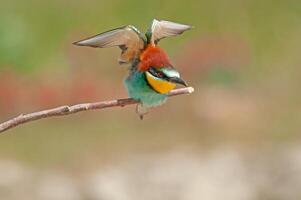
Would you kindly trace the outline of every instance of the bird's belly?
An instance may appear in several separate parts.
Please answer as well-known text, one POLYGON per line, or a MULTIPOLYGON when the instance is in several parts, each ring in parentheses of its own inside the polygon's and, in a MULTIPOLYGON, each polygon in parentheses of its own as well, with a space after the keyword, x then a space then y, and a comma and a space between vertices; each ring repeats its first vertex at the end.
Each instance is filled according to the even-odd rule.
POLYGON ((144 106, 151 107, 157 106, 162 104, 166 101, 167 97, 167 94, 162 94, 158 93, 151 88, 146 81, 145 76, 143 72, 142 72, 137 71, 132 73, 129 77, 127 77, 125 81, 125 85, 128 91, 129 96, 134 99, 141 101, 141 102, 144 106))

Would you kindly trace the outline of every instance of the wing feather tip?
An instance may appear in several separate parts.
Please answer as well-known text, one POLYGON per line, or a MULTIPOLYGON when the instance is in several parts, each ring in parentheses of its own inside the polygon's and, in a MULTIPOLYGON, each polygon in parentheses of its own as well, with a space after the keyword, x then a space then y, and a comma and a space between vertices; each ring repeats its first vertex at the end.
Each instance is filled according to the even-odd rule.
POLYGON ((77 42, 73 42, 72 44, 78 46, 83 46, 85 45, 81 42, 83 41, 75 41, 77 42))
POLYGON ((97 48, 101 48, 101 46, 96 45, 89 43, 88 44, 86 40, 82 40, 80 41, 74 42, 71 44, 78 46, 83 46, 97 48))

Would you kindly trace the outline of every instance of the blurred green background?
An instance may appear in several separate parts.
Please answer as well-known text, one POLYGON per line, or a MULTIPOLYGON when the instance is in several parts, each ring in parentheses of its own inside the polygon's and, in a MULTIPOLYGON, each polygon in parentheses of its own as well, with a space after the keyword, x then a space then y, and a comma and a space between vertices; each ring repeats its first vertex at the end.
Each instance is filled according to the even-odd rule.
MULTIPOLYGON (((246 166, 253 162, 269 166, 269 157, 275 157, 275 165, 282 160, 276 156, 284 154, 284 158, 291 157, 285 151, 299 146, 301 115, 300 96, 301 30, 301 2, 294 0, 226 0, 146 1, 128 0, 105 1, 101 0, 79 1, 54 0, 50 1, 26 0, 1 0, 0 17, 0 120, 4 121, 16 115, 65 104, 73 104, 119 98, 127 96, 122 82, 127 73, 127 67, 118 65, 119 48, 103 49, 81 48, 71 45, 75 41, 123 25, 132 24, 142 31, 147 29, 153 18, 162 19, 194 25, 194 29, 178 37, 163 40, 160 44, 169 54, 174 64, 188 83, 195 88, 195 93, 188 96, 184 95, 169 99, 168 103, 154 110, 141 121, 136 115, 134 106, 82 113, 66 117, 43 120, 24 125, 11 130, 2 135, 0 141, 0 159, 4 161, 12 161, 37 170, 56 169, 72 177, 83 176, 87 172, 106 165, 112 165, 132 155, 158 155, 183 149, 189 149, 187 154, 195 154, 200 157, 208 152, 218 150, 223 156, 223 146, 232 148, 242 156, 252 154, 255 158, 246 161, 246 166)), ((301 196, 297 189, 292 192, 298 196, 287 196, 285 192, 280 194, 262 189, 265 192, 249 197, 249 199, 293 199, 301 196)), ((301 164, 298 172, 292 170, 292 176, 301 174, 301 164)), ((290 171, 284 166, 279 171, 290 171)), ((240 196, 235 198, 230 199, 247 199, 240 196)), ((117 197, 107 199, 126 199, 117 197)), ((295 166, 295 158, 291 159, 295 166)))

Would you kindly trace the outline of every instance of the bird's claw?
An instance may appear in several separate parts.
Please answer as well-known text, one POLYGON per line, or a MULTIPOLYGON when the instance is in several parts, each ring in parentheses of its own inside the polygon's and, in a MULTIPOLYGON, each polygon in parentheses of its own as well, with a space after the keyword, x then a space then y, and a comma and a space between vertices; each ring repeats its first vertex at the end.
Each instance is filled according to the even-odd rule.
POLYGON ((140 103, 138 104, 137 104, 136 108, 136 112, 139 116, 139 117, 142 121, 144 117, 144 115, 148 114, 149 110, 149 108, 144 106, 142 106, 144 105, 140 103))

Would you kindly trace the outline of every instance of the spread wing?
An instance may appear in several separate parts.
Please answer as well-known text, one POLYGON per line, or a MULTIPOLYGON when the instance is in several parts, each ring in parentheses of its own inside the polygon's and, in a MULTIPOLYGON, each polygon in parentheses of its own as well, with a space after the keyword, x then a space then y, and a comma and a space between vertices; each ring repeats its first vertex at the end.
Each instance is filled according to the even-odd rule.
POLYGON ((83 40, 73 43, 73 44, 81 46, 87 46, 97 48, 103 48, 108 47, 119 46, 120 47, 122 51, 119 60, 120 63, 127 63, 132 62, 135 58, 139 56, 140 52, 144 49, 145 43, 143 37, 139 31, 134 27, 130 25, 118 28, 99 34, 83 40))
POLYGON ((188 30, 192 28, 190 25, 186 25, 172 22, 168 21, 161 20, 161 21, 154 19, 150 28, 150 40, 151 44, 156 44, 162 39, 168 37, 176 36, 182 34, 183 32, 188 30))

